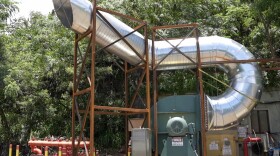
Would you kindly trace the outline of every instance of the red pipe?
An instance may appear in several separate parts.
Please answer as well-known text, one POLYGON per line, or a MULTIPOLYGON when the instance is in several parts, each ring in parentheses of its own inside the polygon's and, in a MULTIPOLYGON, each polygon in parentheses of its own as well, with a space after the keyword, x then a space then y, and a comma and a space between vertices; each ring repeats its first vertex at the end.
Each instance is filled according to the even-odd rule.
POLYGON ((245 139, 244 138, 243 142, 244 156, 248 156, 248 143, 257 142, 261 142, 261 138, 255 137, 257 138, 253 138, 249 137, 245 139))
MULTIPOLYGON (((31 148, 32 152, 34 152, 36 154, 42 154, 42 151, 36 147, 43 146, 56 147, 61 148, 61 150, 62 156, 71 156, 72 150, 72 141, 59 141, 61 140, 56 141, 40 140, 30 140, 28 143, 31 148)), ((82 142, 81 141, 79 147, 82 148, 84 148, 84 143, 82 142)), ((87 148, 89 148, 90 144, 89 140, 88 142, 87 140, 86 143, 87 148)), ((78 143, 78 141, 75 141, 75 145, 79 144, 78 143)))
MULTIPOLYGON (((58 147, 63 146, 72 146, 72 141, 48 141, 36 140, 32 140, 27 143, 31 146, 54 146, 58 147)), ((81 140, 80 145, 80 147, 84 147, 84 144, 81 140)), ((90 145, 89 141, 86 141, 86 146, 89 147, 89 143, 90 145)), ((78 143, 76 140, 75 145, 79 144, 78 143)))

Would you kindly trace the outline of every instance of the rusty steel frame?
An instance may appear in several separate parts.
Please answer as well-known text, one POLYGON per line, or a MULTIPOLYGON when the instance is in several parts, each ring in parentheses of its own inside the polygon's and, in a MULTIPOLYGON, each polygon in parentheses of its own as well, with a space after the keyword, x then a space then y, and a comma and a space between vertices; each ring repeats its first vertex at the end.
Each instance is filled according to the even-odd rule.
MULTIPOLYGON (((80 130, 79 139, 83 133, 87 119, 89 113, 90 131, 90 147, 89 154, 93 156, 94 146, 94 119, 95 115, 125 115, 126 151, 127 154, 129 135, 127 122, 130 115, 140 114, 144 114, 145 118, 144 119, 147 123, 147 127, 150 128, 151 115, 150 114, 150 88, 149 61, 148 48, 147 27, 147 23, 129 16, 125 15, 109 10, 101 8, 96 6, 96 0, 92 0, 93 11, 93 15, 99 15, 113 30, 119 37, 119 39, 113 42, 108 45, 97 51, 96 50, 96 31, 95 27, 96 23, 96 18, 92 17, 92 23, 89 29, 84 33, 75 35, 74 50, 74 69, 73 84, 72 107, 72 129, 71 127, 72 138, 75 138, 76 132, 75 133, 76 121, 75 117, 77 112, 78 115, 83 114, 82 124, 80 122, 80 130), (125 107, 117 107, 96 105, 95 102, 95 60, 96 54, 102 50, 104 50, 119 41, 124 41, 135 53, 142 61, 144 63, 141 65, 136 65, 129 68, 126 61, 123 69, 119 64, 116 65, 124 71, 125 77, 125 107), (99 11, 103 11, 120 17, 125 18, 138 23, 139 25, 135 27, 133 31, 123 37, 103 16, 99 11), (144 29, 145 45, 145 51, 146 55, 143 57, 127 42, 125 38, 140 29, 144 29), (131 100, 129 96, 128 87, 129 87, 128 80, 129 82, 128 75, 134 72, 138 69, 143 69, 142 74, 131 100), (146 82, 146 107, 143 109, 139 109, 133 108, 133 104, 137 96, 141 98, 139 93, 139 89, 142 84, 145 78, 146 82), (79 85, 85 70, 86 66, 87 55, 91 52, 91 56, 90 77, 88 74, 87 76, 89 87, 84 89, 79 90, 79 85), (82 61, 81 67, 78 67, 78 60, 79 42, 89 35, 91 35, 86 51, 81 59, 82 61), (78 97, 85 95, 85 94, 89 94, 88 101, 86 105, 86 109, 82 109, 76 108, 77 100, 78 97), (80 69, 78 74, 78 68, 80 69)), ((72 139, 72 151, 73 155, 77 155, 78 151, 74 141, 76 139, 72 139)), ((80 139, 77 141, 79 142, 80 144, 80 139)), ((144 101, 143 99, 140 100, 144 101)))
MULTIPOLYGON (((242 63, 257 62, 261 63, 280 62, 280 58, 264 59, 260 59, 238 60, 219 61, 207 62, 201 62, 200 50, 199 43, 199 36, 198 25, 195 23, 191 24, 172 25, 162 26, 157 26, 152 28, 152 59, 153 81, 153 97, 154 103, 153 101, 154 109, 154 124, 155 146, 155 155, 158 155, 158 139, 157 135, 158 131, 157 120, 157 111, 158 89, 158 78, 157 68, 164 59, 168 57, 172 52, 176 51, 181 54, 192 62, 193 63, 187 64, 186 65, 186 66, 191 65, 196 65, 197 71, 197 75, 199 90, 200 99, 201 123, 201 135, 202 147, 203 149, 201 154, 205 156, 207 156, 206 150, 204 149, 207 149, 206 142, 206 131, 207 133, 206 124, 206 114, 205 97, 203 87, 203 77, 202 72, 198 69, 201 69, 203 65, 215 64, 238 63, 242 63), (177 46, 172 45, 168 40, 156 32, 159 29, 166 29, 183 28, 185 27, 194 27, 194 35, 196 39, 197 53, 197 62, 194 61, 187 56, 178 49, 177 46), (155 59, 155 53, 154 42, 156 39, 156 35, 160 35, 159 36, 173 47, 173 49, 156 64, 155 59)), ((280 67, 275 67, 265 68, 261 67, 261 70, 266 71, 276 70, 280 70, 280 67)), ((180 38, 183 40, 182 41, 188 37, 187 35, 185 38, 180 38)))
MULTIPOLYGON (((160 64, 170 55, 174 52, 176 51, 186 58, 192 62, 192 63, 197 65, 197 74, 199 81, 200 95, 201 99, 202 97, 204 98, 202 82, 201 79, 202 79, 202 75, 200 71, 199 70, 201 67, 200 55, 200 51, 198 39, 198 24, 194 23, 190 24, 171 25, 161 26, 157 26, 152 28, 152 60, 153 80, 153 95, 154 115, 154 128, 155 148, 155 156, 159 155, 158 154, 158 138, 157 111, 158 91, 158 74, 157 69, 160 64), (157 34, 157 30, 162 29, 176 29, 178 28, 193 28, 189 34, 183 38, 181 38, 182 40, 179 44, 174 46, 169 42, 167 38, 163 37, 158 33, 157 34), (196 44, 197 46, 197 51, 198 55, 197 60, 198 58, 197 63, 182 52, 177 48, 180 44, 183 41, 191 35, 191 33, 193 33, 197 40, 196 44), (156 35, 157 35, 162 39, 164 40, 174 48, 156 64, 155 55, 155 48, 154 43, 156 40, 156 35)), ((202 121, 201 125, 205 124, 205 115, 201 116, 202 120, 202 121)), ((205 105, 204 107, 204 103, 201 102, 201 111, 204 111, 205 105)), ((205 131, 202 131, 203 133, 202 137, 205 133, 205 131)), ((204 145, 206 143, 203 143, 203 147, 204 145)))
MULTIPOLYGON (((92 0, 93 10, 93 15, 98 14, 113 30, 120 38, 99 50, 96 52, 96 31, 94 25, 96 25, 96 19, 93 17, 91 27, 83 34, 75 34, 74 51, 74 69, 73 84, 72 107, 72 138, 75 136, 76 112, 84 114, 79 137, 81 138, 87 119, 87 115, 90 114, 90 152, 94 151, 94 115, 121 115, 125 116, 126 152, 127 154, 129 136, 128 129, 128 118, 130 115, 141 114, 146 114, 144 119, 147 123, 148 128, 150 128, 151 121, 150 108, 150 92, 149 65, 147 23, 132 17, 96 6, 96 0, 92 0), (125 107, 100 106, 95 104, 95 95, 94 91, 95 87, 95 60, 96 54, 119 41, 124 41, 135 53, 143 62, 144 64, 129 68, 127 62, 124 63, 124 68, 117 64, 125 73, 125 107), (140 23, 140 25, 136 26, 133 31, 123 37, 98 11, 102 11, 128 19, 132 21, 140 23), (142 28, 144 29, 145 43, 145 57, 142 57, 124 38, 142 28), (128 75, 136 71, 138 69, 144 69, 140 79, 130 102, 129 103, 128 90, 129 85, 128 82, 128 75), (90 87, 78 91, 78 85, 80 82, 85 67, 87 56, 90 52, 91 47, 91 72, 89 77, 87 74, 87 77, 90 87), (146 83, 146 109, 139 109, 133 108, 133 104, 137 96, 139 96, 139 89, 145 77, 146 83), (91 35, 87 49, 82 60, 82 66, 78 75, 78 65, 77 60, 79 47, 78 43, 90 34, 91 35), (88 93, 90 96, 85 110, 75 109, 76 98, 88 93)), ((155 155, 158 155, 157 118, 158 83, 158 76, 157 67, 165 58, 173 52, 176 51, 188 59, 197 66, 197 74, 199 86, 201 115, 201 123, 202 143, 203 149, 206 149, 205 132, 206 134, 205 123, 205 108, 203 86, 202 74, 200 70, 203 65, 210 64, 240 63, 257 62, 263 63, 274 62, 280 62, 280 59, 262 59, 240 60, 218 61, 206 63, 202 63, 200 57, 200 51, 198 39, 198 24, 194 23, 192 24, 183 24, 177 25, 157 26, 152 28, 152 61, 153 83, 153 94, 154 116, 154 122, 155 148, 155 155), (197 61, 196 63, 182 52, 175 46, 169 43, 167 39, 161 36, 156 31, 160 29, 170 29, 185 28, 188 27, 194 28, 194 33, 197 40, 197 61), (164 40, 168 42, 173 48, 157 65, 155 62, 155 55, 154 42, 156 39, 156 35, 159 35, 164 40)), ((74 141, 76 139, 72 139, 72 152, 75 154, 77 151, 74 141)), ((262 68, 262 70, 280 70, 280 67, 273 67, 271 68, 262 68)), ((206 150, 203 150, 203 155, 206 155, 206 150)), ((189 36, 185 36, 182 40, 186 39, 189 36)))
POLYGON ((202 149, 204 149, 200 152, 202 152, 202 155, 207 156, 206 149, 207 149, 206 140, 206 130, 207 132, 206 125, 206 110, 204 95, 203 84, 202 77, 202 73, 200 69, 202 68, 201 58, 200 53, 199 40, 199 36, 198 28, 196 28, 195 35, 196 39, 197 51, 197 75, 199 83, 199 90, 200 100, 200 104, 201 126, 201 135, 202 149))

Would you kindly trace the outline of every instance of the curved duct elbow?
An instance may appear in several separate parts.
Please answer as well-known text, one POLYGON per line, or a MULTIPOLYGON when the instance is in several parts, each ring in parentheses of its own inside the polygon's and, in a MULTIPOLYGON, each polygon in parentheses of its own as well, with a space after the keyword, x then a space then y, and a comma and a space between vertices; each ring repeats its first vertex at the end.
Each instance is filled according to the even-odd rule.
MULTIPOLYGON (((209 129, 224 129, 230 127, 246 116, 252 109, 255 105, 261 94, 262 84, 262 77, 259 71, 256 63, 225 63, 227 64, 216 65, 227 74, 230 80, 230 87, 221 95, 214 97, 207 96, 208 124, 209 129)), ((210 37, 200 37, 199 40, 201 55, 201 61, 205 62, 254 59, 254 57, 244 46, 230 39, 216 36, 210 37)), ((59 18, 64 25, 69 28, 80 34, 84 33, 91 26, 92 4, 87 0, 53 0, 55 10, 59 18)), ((193 62, 184 57, 179 52, 174 52, 163 60, 156 70, 171 70, 187 68, 195 68, 197 64, 193 64, 197 59, 196 38, 189 38, 181 42, 181 39, 173 40, 169 40, 174 46, 178 45, 178 49, 194 61, 193 62)), ((96 42, 102 46, 106 46, 120 38, 109 25, 107 21, 123 36, 133 31, 133 29, 111 15, 107 13, 99 11, 101 15, 96 15, 96 42), (101 17, 102 15, 106 20, 101 17)), ((142 63, 141 59, 134 52, 124 41, 120 41, 105 49, 118 56, 133 65, 142 63)), ((139 32, 135 32, 125 38, 138 53, 141 57, 145 55, 145 49, 144 38, 139 32)), ((156 63, 159 63, 169 52, 173 50, 173 47, 164 41, 156 41, 155 43, 156 63)), ((148 41, 150 48, 152 42, 148 41)), ((149 47, 149 53, 151 56, 151 50, 149 47)))
MULTIPOLYGON (((259 71, 257 63, 245 63, 235 64, 237 63, 225 64, 223 66, 228 72, 228 76, 230 80, 229 88, 221 95, 215 97, 211 97, 207 96, 208 118, 208 124, 209 128, 216 129, 224 129, 231 126, 235 125, 247 115, 255 106, 261 95, 262 85, 262 76, 259 71)), ((225 57, 223 61, 230 60, 241 60, 254 59, 253 55, 242 45, 230 39, 217 37, 213 44, 217 45, 216 52, 225 52, 225 57)))
MULTIPOLYGON (((218 67, 226 73, 230 81, 229 88, 221 95, 213 97, 207 96, 206 100, 207 104, 208 124, 208 129, 226 129, 236 124, 240 120, 244 118, 252 109, 260 98, 262 87, 262 77, 259 71, 257 63, 229 63, 227 64, 220 64, 218 67)), ((211 36, 209 37, 200 37, 199 40, 201 55, 201 62, 225 61, 236 60, 243 60, 254 59, 254 56, 242 45, 230 39, 216 36, 211 36)), ((165 60, 160 63, 158 70, 168 70, 184 68, 195 68, 196 64, 184 57, 179 53, 174 53, 171 55, 167 56, 165 60)), ((196 43, 196 38, 190 38, 185 40, 177 47, 181 51, 196 63, 197 58, 196 43)), ((158 62, 170 52, 174 48, 164 41, 156 41, 156 61, 158 62)), ((173 45, 177 45, 182 40, 178 39, 179 40, 169 40, 173 45)), ((204 67, 210 67, 210 65, 204 65, 204 67)))

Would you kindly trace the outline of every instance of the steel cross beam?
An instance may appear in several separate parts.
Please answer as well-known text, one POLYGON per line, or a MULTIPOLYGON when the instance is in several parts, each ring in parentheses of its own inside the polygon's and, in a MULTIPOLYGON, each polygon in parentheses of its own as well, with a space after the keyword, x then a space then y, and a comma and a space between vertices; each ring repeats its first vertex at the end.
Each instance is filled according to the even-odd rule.
MULTIPOLYGON (((126 147, 128 147, 128 138, 129 138, 127 122, 130 115, 141 114, 145 114, 145 120, 147 123, 148 128, 150 128, 150 95, 149 64, 148 46, 147 31, 147 23, 129 16, 125 15, 112 11, 101 8, 96 6, 96 0, 92 0, 93 12, 93 16, 91 25, 89 29, 84 33, 75 35, 74 49, 74 67, 73 84, 72 107, 72 126, 71 130, 72 136, 72 152, 74 156, 77 155, 78 149, 79 147, 75 145, 76 129, 76 116, 78 116, 80 129, 78 133, 79 133, 79 138, 83 138, 83 132, 85 128, 86 122, 88 119, 90 123, 89 150, 87 155, 93 155, 95 151, 94 132, 95 127, 94 123, 95 119, 95 115, 103 114, 108 115, 124 115, 126 120, 126 147), (95 104, 95 59, 99 52, 100 52, 120 41, 124 41, 135 53, 142 61, 144 63, 132 66, 130 66, 125 62, 125 67, 122 68, 119 64, 116 65, 123 70, 125 74, 125 107, 103 106, 95 104), (119 37, 117 40, 112 42, 100 50, 96 51, 96 28, 95 30, 96 20, 95 16, 97 14, 110 26, 119 37), (133 31, 123 36, 105 19, 99 12, 99 10, 102 11, 131 20, 131 21, 139 23, 139 25, 135 27, 133 31), (142 56, 126 41, 126 37, 141 29, 145 30, 144 31, 145 43, 145 54, 147 55, 142 56), (135 101, 136 95, 140 97, 139 90, 140 86, 144 81, 145 78, 146 86, 146 104, 144 109, 139 109, 133 108, 133 104, 135 101), (140 69, 143 72, 141 78, 136 82, 138 83, 133 96, 129 97, 128 83, 129 79, 129 74, 136 72, 140 69), (90 36, 88 43, 87 48, 81 57, 81 64, 78 64, 78 52, 80 52, 79 45, 79 41, 80 43, 83 39, 90 36), (82 80, 85 73, 90 87, 83 88, 79 88, 82 80), (86 107, 81 109, 78 103, 78 99, 86 100, 87 95, 87 102, 83 105, 86 107), (86 72, 86 64, 89 59, 91 64, 90 67, 90 72, 88 75, 86 72), (80 116, 81 113, 84 116, 80 116), (90 58, 88 56, 91 54, 90 58)), ((80 143, 81 139, 78 140, 78 146, 80 143)))
MULTIPOLYGON (((190 58, 178 49, 178 46, 187 38, 194 32, 194 34, 197 39, 197 52, 200 53, 198 40, 198 36, 197 30, 198 24, 194 23, 192 24, 187 24, 173 25, 161 26, 157 26, 152 28, 152 60, 153 80, 153 95, 154 115, 154 127, 155 147, 155 156, 159 155, 158 154, 158 134, 157 115, 157 111, 158 91, 158 76, 157 69, 162 62, 170 55, 174 52, 176 51, 189 60, 195 65, 197 65, 197 68, 199 68, 200 64, 195 62, 195 61, 190 58), (177 45, 173 45, 169 42, 167 38, 161 36, 157 31, 157 30, 162 29, 176 29, 178 28, 192 28, 193 30, 183 38, 182 39, 177 45), (173 47, 173 49, 169 51, 169 53, 165 56, 157 63, 156 62, 155 47, 156 35, 157 35, 162 39, 164 40, 173 47)), ((202 105, 201 108, 203 107, 202 105)))

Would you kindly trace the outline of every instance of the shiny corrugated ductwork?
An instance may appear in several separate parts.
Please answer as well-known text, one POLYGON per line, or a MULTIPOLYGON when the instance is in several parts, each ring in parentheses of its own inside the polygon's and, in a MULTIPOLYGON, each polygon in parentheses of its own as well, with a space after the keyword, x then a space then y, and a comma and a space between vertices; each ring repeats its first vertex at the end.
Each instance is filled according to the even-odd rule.
MULTIPOLYGON (((89 27, 91 23, 92 8, 92 4, 87 0, 53 0, 54 7, 58 17, 61 21, 64 26, 73 30, 78 33, 84 33, 89 27)), ((113 42, 120 38, 114 31, 102 18, 97 15, 96 18, 96 41, 99 45, 104 46, 108 45, 113 42)), ((124 41, 120 41, 107 48, 106 50, 116 55, 125 60, 131 64, 135 65, 141 62, 141 60, 131 49, 124 41)), ((107 21, 109 21, 112 26, 123 36, 129 34, 133 29, 111 15, 107 13, 100 11, 107 21)), ((143 56, 145 47, 144 40, 143 36, 140 33, 136 32, 125 38, 138 53, 143 56)))
MULTIPOLYGON (((228 64, 216 65, 227 74, 230 80, 230 87, 221 95, 214 97, 207 96, 208 129, 225 129, 234 125, 248 114, 255 105, 261 94, 262 82, 262 77, 259 71, 256 63, 245 63, 241 64, 229 63, 228 64)), ((218 61, 239 60, 254 59, 254 56, 242 45, 230 39, 216 36, 212 36, 210 37, 200 37, 199 41, 201 53, 201 62, 207 62, 218 61)), ((92 4, 86 0, 53 0, 55 10, 62 24, 78 33, 83 33, 90 27, 92 11, 92 4)), ((97 24, 96 25, 96 41, 100 46, 105 46, 119 39, 118 35, 113 30, 100 16, 96 15, 97 24)), ((195 68, 196 66, 189 60, 177 52, 174 52, 158 65, 158 70, 173 70, 187 68, 195 68)), ((133 65, 141 63, 141 59, 122 41, 120 41, 106 49, 111 53, 116 55, 133 65)), ((189 38, 181 42, 181 39, 173 40, 169 40, 175 47, 178 43, 178 48, 195 62, 196 62, 196 38, 189 38)), ((134 30, 108 13, 102 12, 101 13, 120 34, 125 35, 134 30)), ((144 56, 144 38, 140 33, 136 32, 125 38, 140 55, 144 56)), ((158 62, 174 48, 165 41, 155 41, 156 62, 158 62)), ((151 42, 149 39, 149 55, 151 55, 151 42)))
MULTIPOLYGON (((250 112, 260 98, 262 87, 262 77, 259 71, 257 63, 245 63, 241 64, 231 63, 218 65, 216 66, 226 73, 230 81, 230 87, 221 95, 213 97, 206 96, 207 105, 208 125, 209 129, 224 129, 235 125, 250 112)), ((212 36, 210 37, 200 37, 199 40, 201 55, 201 62, 225 61, 254 59, 254 56, 242 45, 230 39, 216 36, 212 36)), ((195 67, 192 62, 178 53, 174 53, 166 58, 161 64, 159 68, 161 70, 168 70, 184 68, 191 68, 195 67)), ((196 62, 196 38, 191 38, 183 41, 178 47, 179 49, 196 62)), ((157 60, 159 60, 172 50, 172 46, 164 41, 158 41, 155 43, 157 60)), ((182 39, 168 41, 174 45, 177 45, 182 39)))

